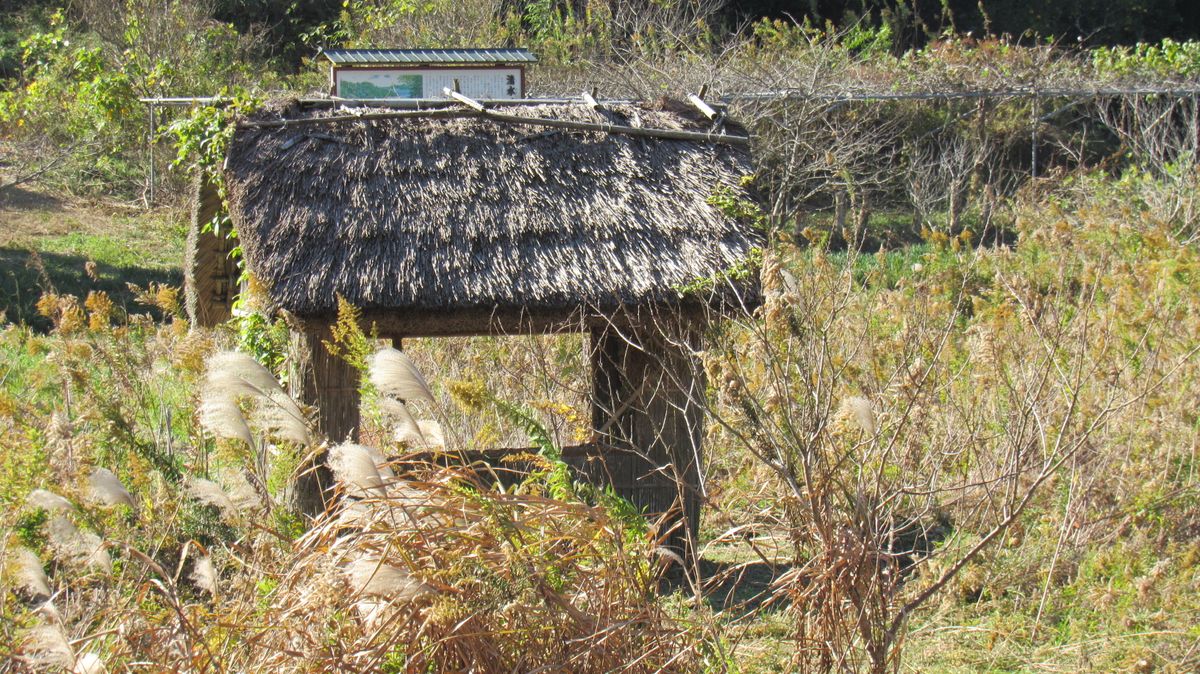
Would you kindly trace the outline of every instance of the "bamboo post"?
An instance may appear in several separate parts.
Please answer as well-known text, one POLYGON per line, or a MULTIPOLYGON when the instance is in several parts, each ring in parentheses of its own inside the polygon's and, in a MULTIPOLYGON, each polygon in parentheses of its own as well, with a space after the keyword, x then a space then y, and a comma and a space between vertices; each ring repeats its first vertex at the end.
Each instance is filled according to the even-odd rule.
POLYGON ((601 107, 596 98, 595 87, 592 92, 584 91, 581 95, 583 102, 592 110, 598 112, 601 107))
POLYGON ((717 111, 707 104, 703 99, 706 86, 699 95, 688 93, 687 98, 690 103, 706 117, 710 120, 715 120, 718 115, 717 111))
POLYGON ((147 203, 148 207, 153 207, 155 202, 155 192, 156 172, 154 152, 154 148, 156 133, 156 106, 153 102, 148 105, 149 125, 147 143, 149 177, 147 203))
POLYGON ((1031 178, 1036 179, 1038 176, 1038 138, 1039 110, 1038 99, 1034 97, 1031 104, 1031 178))

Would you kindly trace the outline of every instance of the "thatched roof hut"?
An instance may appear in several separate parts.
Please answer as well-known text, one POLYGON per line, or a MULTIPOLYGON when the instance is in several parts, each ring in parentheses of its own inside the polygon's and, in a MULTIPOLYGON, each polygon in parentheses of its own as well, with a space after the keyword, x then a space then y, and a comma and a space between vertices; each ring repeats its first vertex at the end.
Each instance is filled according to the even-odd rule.
MULTIPOLYGON (((478 117, 419 116, 331 123, 241 127, 233 141, 226 168, 230 211, 249 269, 265 287, 273 304, 301 317, 330 315, 339 294, 361 309, 420 316, 523 310, 533 314, 585 307, 604 311, 632 305, 681 303, 680 288, 738 265, 759 241, 756 233, 708 202, 719 189, 741 194, 740 179, 752 171, 746 149, 730 145, 526 126, 478 117)), ((699 132, 708 130, 708 121, 663 104, 651 107, 609 106, 601 114, 581 105, 529 105, 511 107, 511 115, 699 132)), ((247 122, 310 121, 340 115, 330 110, 301 111, 295 106, 274 107, 247 122)), ((740 288, 754 302, 754 287, 740 288)))
MULTIPOLYGON (((727 271, 740 267, 761 240, 756 230, 713 205, 713 195, 747 197, 741 180, 752 171, 744 130, 731 126, 715 129, 711 121, 686 105, 665 101, 650 105, 521 104, 487 111, 462 107, 436 110, 306 109, 296 103, 273 106, 240 123, 225 167, 230 218, 237 229, 247 268, 265 290, 270 303, 315 326, 329 323, 340 295, 359 308, 389 336, 463 334, 538 329, 578 316, 635 316, 644 309, 684 316, 704 308, 756 305, 759 291, 751 274, 733 282, 727 271)), ((695 405, 682 400, 654 418, 649 400, 631 407, 633 377, 646 378, 684 356, 664 340, 646 339, 673 353, 649 353, 649 347, 613 341, 598 322, 593 330, 597 429, 626 429, 628 437, 610 439, 655 454, 698 456, 699 424, 695 405), (641 415, 643 421, 613 424, 612 415, 641 415), (673 439, 661 436, 671 422, 678 431, 673 439), (644 363, 627 352, 641 349, 644 363)), ((323 421, 332 438, 354 432, 357 405, 336 402, 355 395, 354 375, 314 354, 318 381, 313 395, 324 416, 348 417, 323 421)), ((193 316, 219 321, 225 312, 192 292, 193 316)), ((200 221, 212 207, 211 191, 202 189, 197 202, 200 221)), ((207 287, 192 278, 192 289, 207 287)))

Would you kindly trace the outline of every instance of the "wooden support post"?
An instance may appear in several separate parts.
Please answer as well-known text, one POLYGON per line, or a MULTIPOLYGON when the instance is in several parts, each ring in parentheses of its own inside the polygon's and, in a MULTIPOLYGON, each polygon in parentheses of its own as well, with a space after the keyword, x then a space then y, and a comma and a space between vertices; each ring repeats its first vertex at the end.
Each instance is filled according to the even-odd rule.
POLYGON ((676 323, 664 331, 660 325, 623 332, 610 327, 592 330, 593 420, 602 444, 621 450, 606 456, 606 476, 618 493, 649 514, 673 513, 669 523, 677 525, 666 544, 687 559, 695 554, 702 493, 701 485, 704 381, 702 369, 689 353, 696 345, 696 330, 676 323))
MULTIPOLYGON (((304 404, 317 407, 317 427, 328 439, 330 445, 357 440, 360 417, 359 372, 342 358, 331 355, 323 343, 330 338, 329 326, 324 324, 308 325, 302 335, 294 335, 300 361, 296 366, 301 372, 301 393, 304 404)), ((333 485, 332 475, 326 464, 327 455, 323 453, 308 466, 303 467, 293 487, 295 507, 299 512, 312 517, 319 515, 329 505, 330 489, 333 485)))

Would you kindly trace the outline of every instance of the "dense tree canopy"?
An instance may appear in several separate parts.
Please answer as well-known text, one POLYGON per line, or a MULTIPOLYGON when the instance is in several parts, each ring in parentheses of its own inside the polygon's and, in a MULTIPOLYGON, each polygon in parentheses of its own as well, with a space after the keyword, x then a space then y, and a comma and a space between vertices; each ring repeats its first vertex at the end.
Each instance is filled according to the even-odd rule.
MULTIPOLYGON (((649 19, 675 10, 686 22, 703 17, 709 22, 712 36, 719 39, 764 18, 846 27, 859 21, 890 28, 896 50, 919 48, 946 32, 1053 38, 1066 42, 1082 41, 1091 46, 1156 42, 1165 38, 1184 40, 1200 38, 1200 3, 1190 0, 669 0, 499 0, 489 3, 496 26, 518 26, 526 32, 546 34, 548 20, 589 26, 591 33, 602 32, 620 40, 649 19), (597 16, 609 25, 596 29, 597 16)), ((319 47, 358 38, 363 19, 379 23, 428 11, 440 2, 420 6, 410 0, 176 0, 166 5, 189 5, 245 35, 254 35, 259 55, 290 71, 319 47)), ((0 79, 14 76, 21 60, 21 38, 46 23, 53 10, 61 6, 76 16, 105 7, 115 15, 129 12, 131 3, 118 0, 67 2, 60 0, 0 0, 0 79)), ((510 30, 501 30, 496 41, 529 40, 510 30)), ((480 40, 478 30, 465 34, 480 40)))

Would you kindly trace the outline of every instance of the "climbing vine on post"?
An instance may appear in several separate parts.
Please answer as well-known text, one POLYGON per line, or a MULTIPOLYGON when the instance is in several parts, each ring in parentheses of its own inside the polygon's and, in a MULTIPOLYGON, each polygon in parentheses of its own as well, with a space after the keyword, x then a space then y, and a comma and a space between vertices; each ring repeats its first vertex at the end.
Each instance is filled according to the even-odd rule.
POLYGON ((191 166, 216 187, 223 205, 222 214, 206 225, 206 230, 219 234, 224 226, 228 226, 228 237, 237 238, 224 212, 228 212, 226 187, 221 170, 235 131, 237 119, 258 109, 261 105, 262 100, 246 92, 238 92, 231 97, 217 96, 213 103, 196 108, 193 114, 182 118, 172 124, 168 130, 176 138, 177 152, 173 167, 191 166))

